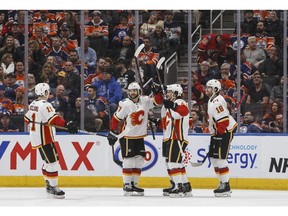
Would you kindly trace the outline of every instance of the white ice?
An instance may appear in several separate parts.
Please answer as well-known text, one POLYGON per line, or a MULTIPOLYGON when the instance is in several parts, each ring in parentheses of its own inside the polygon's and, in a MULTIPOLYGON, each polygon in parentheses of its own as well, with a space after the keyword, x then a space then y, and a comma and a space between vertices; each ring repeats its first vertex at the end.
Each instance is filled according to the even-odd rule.
MULTIPOLYGON (((58 199, 48 198, 44 188, 0 188, 0 209, 8 207, 8 209, 12 207, 13 211, 20 210, 19 214, 23 215, 26 211, 21 210, 30 207, 29 215, 33 214, 34 207, 44 207, 44 211, 40 215, 46 212, 45 209, 48 208, 50 213, 46 215, 52 215, 50 211, 51 207, 80 207, 78 208, 72 208, 72 214, 78 211, 82 212, 90 210, 85 214, 79 216, 87 215, 91 209, 90 207, 96 208, 96 213, 91 215, 98 215, 99 210, 106 212, 114 211, 118 215, 123 213, 122 207, 136 207, 136 209, 145 209, 145 213, 137 211, 132 215, 155 215, 153 207, 157 207, 157 212, 166 212, 163 216, 171 213, 180 209, 184 211, 185 207, 191 208, 196 207, 201 207, 196 209, 201 212, 206 213, 211 210, 213 215, 215 215, 215 208, 218 212, 221 208, 232 207, 237 207, 232 215, 244 215, 243 210, 248 207, 257 207, 257 215, 259 210, 263 210, 263 207, 273 207, 271 208, 264 208, 264 213, 271 211, 274 213, 278 210, 282 212, 284 207, 287 214, 288 198, 288 191, 258 190, 233 190, 231 198, 215 198, 211 189, 193 189, 193 197, 181 198, 162 197, 162 188, 145 189, 145 196, 141 197, 124 197, 123 192, 121 188, 62 188, 66 193, 66 199, 58 199), (212 209, 205 207, 213 207, 212 209), (23 207, 21 208, 14 208, 16 207, 23 207)), ((64 215, 67 211, 71 211, 71 208, 64 208, 64 215)), ((35 211, 37 216, 40 211, 35 211)), ((123 215, 131 215, 124 212, 123 215)))

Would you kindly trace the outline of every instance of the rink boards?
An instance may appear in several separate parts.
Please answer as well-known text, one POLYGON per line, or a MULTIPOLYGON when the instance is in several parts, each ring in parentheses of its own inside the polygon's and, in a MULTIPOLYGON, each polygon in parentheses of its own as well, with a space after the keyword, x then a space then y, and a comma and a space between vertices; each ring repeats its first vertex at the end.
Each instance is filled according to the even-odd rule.
MULTIPOLYGON (((236 135, 230 146, 230 152, 227 160, 230 168, 231 186, 236 189, 275 189, 288 190, 287 172, 288 166, 288 137, 284 135, 276 135, 272 134, 264 136, 259 134, 251 136, 236 135)), ((57 141, 56 145, 60 160, 59 183, 61 186, 74 187, 122 187, 122 168, 113 162, 111 147, 109 146, 105 137, 92 135, 68 135, 63 133, 56 136, 57 141)), ((1 135, 0 150, 0 187, 8 187, 43 186, 43 178, 41 172, 42 161, 39 152, 32 149, 29 139, 29 135, 16 133, 1 135)), ((161 152, 162 148, 162 134, 157 134, 154 141, 151 135, 145 138, 146 156, 144 165, 140 181, 140 185, 144 187, 163 187, 168 185, 169 181, 163 157, 161 152)), ((186 171, 190 181, 194 188, 213 188, 218 182, 215 176, 214 171, 208 159, 202 167, 192 167, 188 164, 186 171)), ((192 156, 191 161, 198 162, 204 158, 207 152, 210 138, 209 135, 197 135, 191 134, 189 137, 189 145, 188 149, 192 156)), ((115 156, 121 160, 120 144, 116 143, 115 148, 115 156)))

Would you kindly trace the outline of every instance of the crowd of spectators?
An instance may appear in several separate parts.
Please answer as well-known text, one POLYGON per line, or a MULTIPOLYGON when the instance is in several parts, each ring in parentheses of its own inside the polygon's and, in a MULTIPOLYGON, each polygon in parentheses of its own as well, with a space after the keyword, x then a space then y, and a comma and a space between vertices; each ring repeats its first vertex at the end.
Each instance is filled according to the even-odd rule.
MULTIPOLYGON (((28 104, 37 97, 34 91, 35 85, 40 82, 48 83, 52 90, 49 100, 57 112, 63 116, 67 121, 74 120, 80 128, 80 105, 84 103, 85 129, 89 131, 109 130, 109 125, 111 117, 118 107, 118 102, 127 96, 127 88, 130 82, 142 80, 143 84, 152 77, 157 81, 156 64, 161 57, 169 58, 176 51, 180 56, 187 45, 186 31, 188 27, 185 23, 185 11, 140 11, 141 19, 139 26, 139 44, 144 43, 144 47, 137 59, 140 66, 140 74, 137 74, 136 60, 134 56, 136 45, 134 11, 96 11, 84 10, 84 86, 84 102, 80 99, 81 87, 81 34, 80 11, 55 11, 49 10, 29 11, 12 11, 0 11, 0 115, 22 119, 25 108, 24 70, 28 67, 28 104), (28 65, 24 64, 25 35, 25 13, 28 12, 28 65), (178 22, 180 16, 182 21, 178 22)), ((250 111, 254 116, 254 122, 258 122, 261 132, 276 132, 281 131, 280 120, 283 110, 282 98, 283 88, 282 29, 282 25, 278 18, 280 13, 273 11, 245 11, 245 18, 241 25, 241 83, 237 85, 237 64, 236 60, 237 44, 237 35, 225 33, 218 35, 213 33, 204 35, 198 47, 198 57, 199 69, 192 72, 192 94, 193 106, 191 116, 193 123, 191 132, 203 133, 207 132, 207 122, 205 86, 206 82, 211 79, 219 79, 223 88, 221 92, 225 97, 232 113, 236 117, 235 107, 237 103, 236 95, 238 90, 246 97, 241 104, 244 125, 245 113, 250 111), (277 114, 272 112, 274 102, 278 107, 277 114), (279 130, 271 130, 272 125, 279 126, 279 130)), ((194 26, 207 21, 206 11, 193 11, 194 26)), ((187 91, 187 83, 182 83, 185 91, 187 91)))
MULTIPOLYGON (((28 11, 20 10, 0 11, 0 115, 14 117, 13 120, 22 122, 25 109, 25 91, 24 86, 25 78, 25 67, 28 68, 28 95, 28 104, 37 97, 33 89, 37 83, 43 82, 48 83, 51 89, 51 94, 48 100, 59 114, 64 117, 66 121, 73 120, 80 127, 81 84, 81 26, 80 17, 81 11, 62 10, 62 11, 50 10, 28 11), (28 16, 28 57, 24 56, 25 50, 25 21, 26 11, 28 16), (25 59, 28 59, 28 65, 25 65, 25 59)), ((130 83, 136 80, 135 41, 134 11, 112 11, 84 10, 84 17, 84 78, 84 118, 85 129, 89 131, 109 130, 109 120, 118 107, 118 102, 127 96, 127 88, 130 83)), ((144 43, 145 47, 139 54, 140 73, 143 83, 152 77, 156 79, 156 65, 159 59, 163 56, 167 58, 174 52, 179 52, 181 44, 181 25, 173 20, 174 15, 172 11, 144 11, 140 11, 142 21, 139 25, 140 32, 139 43, 144 43)))
MULTIPOLYGON (((211 33, 203 36, 198 47, 198 57, 197 59, 199 66, 198 70, 192 72, 192 103, 199 105, 203 116, 207 115, 206 110, 207 98, 204 91, 206 82, 211 79, 218 79, 222 86, 221 94, 225 97, 228 107, 233 117, 237 117, 237 106, 241 106, 240 119, 241 123, 240 128, 240 133, 276 133, 283 132, 283 84, 284 80, 283 73, 283 24, 279 19, 280 11, 270 11, 248 10, 244 12, 244 19, 241 23, 240 52, 241 76, 241 82, 237 83, 237 41, 236 26, 234 33, 230 34, 226 32, 219 34, 211 33), (239 90, 242 99, 241 104, 237 104, 237 94, 239 90)), ((198 128, 206 128, 208 123, 205 118, 197 118, 197 126, 193 125, 192 132, 202 131, 198 128)), ((192 118, 200 117, 201 113, 195 112, 193 107, 191 114, 192 118)), ((187 80, 183 80, 182 85, 187 90, 187 80)))

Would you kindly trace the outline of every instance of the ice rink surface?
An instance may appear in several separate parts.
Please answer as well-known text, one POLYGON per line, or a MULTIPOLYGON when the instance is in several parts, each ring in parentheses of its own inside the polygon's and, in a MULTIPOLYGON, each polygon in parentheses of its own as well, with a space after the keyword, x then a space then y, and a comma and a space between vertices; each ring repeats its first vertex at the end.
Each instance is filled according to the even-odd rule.
POLYGON ((112 213, 115 215, 144 215, 149 216, 160 215, 195 215, 195 213, 203 215, 219 215, 225 215, 222 210, 227 211, 233 210, 233 213, 227 213, 233 215, 250 215, 255 211, 254 215, 260 212, 274 214, 278 212, 287 214, 288 206, 288 191, 258 190, 233 190, 231 198, 215 198, 211 189, 193 189, 193 197, 181 198, 172 198, 162 196, 162 189, 145 189, 145 196, 139 197, 124 197, 122 189, 118 188, 62 188, 66 193, 66 199, 57 199, 49 198, 46 193, 44 188, 0 188, 0 210, 6 210, 15 214, 28 215, 49 215, 54 214, 53 209, 57 209, 58 215, 67 213, 78 216, 97 215, 101 212, 105 214, 112 213))

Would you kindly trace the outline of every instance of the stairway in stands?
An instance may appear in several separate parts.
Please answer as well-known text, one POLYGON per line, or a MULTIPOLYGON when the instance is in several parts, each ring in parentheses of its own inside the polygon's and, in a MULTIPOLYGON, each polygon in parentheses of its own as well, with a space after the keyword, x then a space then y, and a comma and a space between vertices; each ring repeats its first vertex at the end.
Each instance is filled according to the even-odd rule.
MULTIPOLYGON (((223 12, 223 32, 230 34, 232 34, 235 28, 236 24, 235 22, 234 24, 234 15, 238 12, 234 11, 228 10, 223 12)), ((187 49, 185 53, 182 57, 181 55, 178 64, 178 83, 181 83, 182 80, 188 78, 188 58, 187 49)), ((197 47, 192 53, 192 61, 191 59, 192 65, 192 71, 194 71, 198 69, 197 58, 197 53, 198 55, 197 47)), ((213 28, 213 33, 219 34, 221 33, 220 24, 220 18, 214 23, 213 28)), ((209 20, 207 25, 205 25, 209 28, 203 28, 202 31, 202 36, 206 34, 210 33, 210 27, 209 20)), ((218 15, 220 11, 213 11, 213 18, 217 16, 218 15)), ((192 46, 193 47, 195 43, 193 39, 192 46)))

